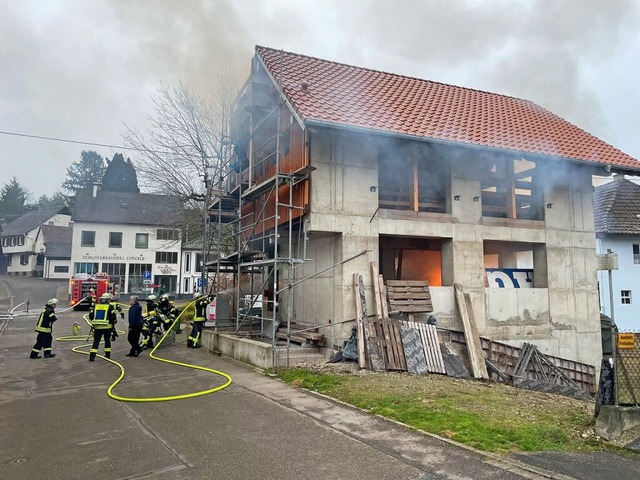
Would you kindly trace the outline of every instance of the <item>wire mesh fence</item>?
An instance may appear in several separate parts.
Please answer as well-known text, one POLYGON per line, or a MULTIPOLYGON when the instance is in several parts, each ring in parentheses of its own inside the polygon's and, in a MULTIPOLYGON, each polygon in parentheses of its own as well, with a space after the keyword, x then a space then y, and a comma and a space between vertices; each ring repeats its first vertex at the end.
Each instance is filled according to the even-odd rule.
POLYGON ((615 361, 616 382, 616 403, 619 405, 640 405, 640 333, 618 333, 617 336, 615 361))

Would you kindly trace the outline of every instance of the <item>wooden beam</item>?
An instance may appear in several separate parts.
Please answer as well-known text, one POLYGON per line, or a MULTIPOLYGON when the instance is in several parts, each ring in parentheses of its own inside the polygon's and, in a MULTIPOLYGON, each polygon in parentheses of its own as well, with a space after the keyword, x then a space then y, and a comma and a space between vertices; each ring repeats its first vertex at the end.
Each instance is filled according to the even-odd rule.
POLYGON ((462 287, 456 283, 454 287, 455 291, 456 303, 463 323, 468 353, 472 369, 472 374, 474 378, 479 378, 488 379, 489 377, 484 360, 480 339, 472 309, 469 301, 464 293, 462 287))
POLYGON ((412 210, 416 212, 419 210, 419 195, 418 164, 418 160, 414 150, 413 157, 413 181, 412 210))
POLYGON ((354 272, 353 277, 354 295, 356 307, 357 344, 358 356, 358 365, 360 369, 366 368, 365 339, 363 319, 362 318, 362 309, 361 298, 359 292, 359 274, 355 273, 354 272))

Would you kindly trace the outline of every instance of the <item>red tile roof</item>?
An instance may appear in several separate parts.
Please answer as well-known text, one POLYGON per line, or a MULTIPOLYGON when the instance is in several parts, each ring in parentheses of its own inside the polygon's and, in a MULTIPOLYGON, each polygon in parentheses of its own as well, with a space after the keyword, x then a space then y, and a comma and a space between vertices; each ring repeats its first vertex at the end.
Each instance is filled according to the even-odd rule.
POLYGON ((532 102, 512 97, 367 69, 288 52, 257 46, 255 51, 277 81, 282 55, 283 89, 286 96, 303 121, 314 121, 466 144, 471 144, 513 151, 555 156, 620 167, 629 170, 640 170, 640 163, 635 159, 532 102), (309 86, 306 90, 302 87, 303 82, 309 86))

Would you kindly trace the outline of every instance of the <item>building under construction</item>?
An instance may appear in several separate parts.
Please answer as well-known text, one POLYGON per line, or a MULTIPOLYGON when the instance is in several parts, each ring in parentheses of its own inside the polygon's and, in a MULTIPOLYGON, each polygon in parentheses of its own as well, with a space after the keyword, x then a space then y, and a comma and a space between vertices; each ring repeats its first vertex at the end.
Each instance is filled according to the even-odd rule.
POLYGON ((461 329, 460 312, 456 305, 454 284, 464 291, 480 335, 516 347, 533 343, 541 352, 593 365, 600 363, 601 347, 591 175, 640 172, 638 161, 530 101, 367 69, 257 46, 249 75, 236 100, 230 134, 233 149, 225 188, 211 205, 212 218, 234 236, 234 252, 210 263, 210 269, 235 274, 233 327, 236 332, 250 332, 276 350, 278 337, 292 339, 292 328, 308 333, 297 337, 332 350, 341 347, 350 334, 356 314, 353 273, 364 274, 365 297, 371 301, 375 290, 370 268, 374 261, 385 281, 427 281, 432 307, 424 316, 434 315, 440 328, 461 329))

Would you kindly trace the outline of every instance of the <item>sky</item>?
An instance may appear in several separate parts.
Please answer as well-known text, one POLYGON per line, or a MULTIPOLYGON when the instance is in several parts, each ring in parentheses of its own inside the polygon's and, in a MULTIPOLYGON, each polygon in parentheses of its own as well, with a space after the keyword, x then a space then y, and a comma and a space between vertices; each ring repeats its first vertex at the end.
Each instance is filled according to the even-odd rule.
MULTIPOLYGON (((230 71, 241 83, 246 79, 256 44, 374 69, 519 97, 532 100, 640 160, 640 88, 636 87, 640 73, 640 2, 631 0, 533 0, 517 2, 502 0, 296 0, 0 0, 0 131, 111 145, 123 145, 124 125, 144 131, 153 112, 152 97, 161 83, 172 87, 181 81, 203 96, 214 95, 216 75, 230 71)), ((58 191, 72 162, 79 160, 81 150, 95 150, 107 158, 123 149, 47 141, 0 133, 0 187, 15 176, 32 194, 32 200, 58 191)), ((125 157, 136 160, 135 151, 124 151, 125 157)))

